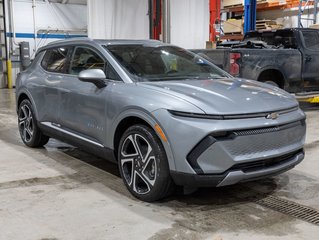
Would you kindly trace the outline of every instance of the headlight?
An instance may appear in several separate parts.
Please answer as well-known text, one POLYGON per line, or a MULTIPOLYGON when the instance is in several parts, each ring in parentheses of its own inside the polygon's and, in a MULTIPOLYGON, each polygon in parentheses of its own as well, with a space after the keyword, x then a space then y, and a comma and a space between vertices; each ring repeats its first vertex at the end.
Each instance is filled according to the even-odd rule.
POLYGON ((185 112, 172 110, 168 110, 169 113, 175 116, 186 117, 193 118, 208 119, 219 120, 223 120, 224 118, 223 116, 219 115, 204 114, 196 113, 185 112))

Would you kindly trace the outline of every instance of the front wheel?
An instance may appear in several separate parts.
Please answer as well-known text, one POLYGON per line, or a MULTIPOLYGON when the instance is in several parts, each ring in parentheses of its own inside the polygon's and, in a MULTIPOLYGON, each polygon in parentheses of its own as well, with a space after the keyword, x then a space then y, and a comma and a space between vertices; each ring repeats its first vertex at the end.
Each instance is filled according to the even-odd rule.
POLYGON ((43 135, 41 131, 37 125, 34 112, 32 105, 28 99, 24 99, 20 104, 18 110, 18 125, 21 138, 26 145, 30 147, 40 147, 44 145, 48 142, 49 138, 48 136, 43 135))
POLYGON ((161 142, 155 132, 150 128, 144 125, 134 125, 126 130, 120 141, 118 152, 118 163, 121 176, 126 186, 132 195, 144 201, 150 202, 165 198, 173 189, 173 183, 170 176, 166 154, 161 142))

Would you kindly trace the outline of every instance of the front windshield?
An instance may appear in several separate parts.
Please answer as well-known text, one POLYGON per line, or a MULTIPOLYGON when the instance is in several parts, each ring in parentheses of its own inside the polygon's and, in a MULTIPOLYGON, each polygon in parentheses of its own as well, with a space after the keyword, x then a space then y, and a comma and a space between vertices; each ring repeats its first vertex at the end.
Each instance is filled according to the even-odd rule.
POLYGON ((112 45, 106 46, 107 49, 126 70, 133 76, 136 81, 165 81, 172 80, 195 79, 212 79, 230 77, 229 75, 205 59, 189 52, 184 49, 173 46, 158 46, 160 47, 147 46, 139 44, 140 45, 112 45))

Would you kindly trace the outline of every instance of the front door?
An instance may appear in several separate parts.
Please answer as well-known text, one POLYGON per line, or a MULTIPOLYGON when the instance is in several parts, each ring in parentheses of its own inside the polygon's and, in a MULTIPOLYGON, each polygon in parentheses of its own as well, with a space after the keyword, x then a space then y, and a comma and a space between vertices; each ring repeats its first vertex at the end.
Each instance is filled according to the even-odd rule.
POLYGON ((106 62, 96 51, 88 47, 75 47, 69 68, 68 75, 63 78, 60 85, 61 94, 60 113, 61 113, 59 123, 63 129, 73 133, 74 135, 92 143, 103 145, 106 134, 106 103, 109 96, 108 92, 111 87, 111 84, 103 88, 99 88, 94 84, 87 82, 83 82, 78 79, 78 75, 80 71, 88 69, 100 69, 105 70, 106 62))

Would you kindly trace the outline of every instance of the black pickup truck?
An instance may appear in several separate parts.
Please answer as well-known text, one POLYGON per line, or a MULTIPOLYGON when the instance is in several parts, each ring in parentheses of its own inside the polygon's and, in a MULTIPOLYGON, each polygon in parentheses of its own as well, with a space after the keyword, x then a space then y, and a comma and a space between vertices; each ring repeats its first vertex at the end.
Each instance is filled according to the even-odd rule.
POLYGON ((319 91, 319 30, 302 28, 294 28, 290 29, 284 29, 268 31, 253 31, 246 34, 243 41, 229 47, 224 47, 221 45, 216 49, 198 49, 192 51, 206 55, 208 59, 234 76, 266 82, 275 85, 292 93, 301 93, 319 91))

